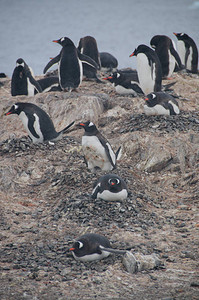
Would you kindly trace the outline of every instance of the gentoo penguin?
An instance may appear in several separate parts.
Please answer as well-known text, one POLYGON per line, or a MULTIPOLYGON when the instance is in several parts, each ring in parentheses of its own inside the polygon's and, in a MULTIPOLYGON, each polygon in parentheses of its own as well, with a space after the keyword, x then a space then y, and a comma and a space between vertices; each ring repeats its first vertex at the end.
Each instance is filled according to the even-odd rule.
POLYGON ((182 62, 187 70, 193 73, 197 73, 198 71, 198 49, 195 42, 194 41, 191 37, 184 33, 174 33, 178 40, 177 45, 178 52, 182 62))
POLYGON ((123 179, 118 176, 114 174, 107 174, 105 175, 100 177, 94 184, 92 194, 92 198, 95 199, 101 199, 109 201, 121 201, 126 199, 128 195, 127 187, 126 184, 123 179))
POLYGON ((168 94, 164 92, 153 92, 146 96, 145 100, 144 111, 146 115, 176 115, 180 113, 178 103, 175 98, 168 94))
POLYGON ((173 45, 173 43, 171 39, 167 36, 163 35, 156 35, 151 39, 150 44, 152 48, 154 48, 159 58, 161 65, 162 69, 162 73, 163 79, 164 79, 171 78, 169 77, 173 74, 175 67, 176 63, 177 65, 179 70, 182 69, 182 65, 181 60, 178 54, 173 45))
POLYGON ((55 42, 61 45, 62 47, 60 54, 55 57, 49 61, 49 62, 44 69, 43 73, 46 73, 48 69, 52 66, 57 63, 59 63, 58 70, 59 78, 59 82, 62 90, 65 91, 70 91, 74 90, 81 84, 83 75, 83 70, 82 63, 84 63, 88 64, 94 68, 96 69, 97 65, 92 59, 87 56, 80 53, 76 48, 74 44, 70 39, 66 37, 63 37, 58 40, 54 40, 53 42, 55 42))
POLYGON ((105 237, 101 235, 93 233, 88 233, 79 237, 77 240, 69 250, 72 251, 73 257, 77 260, 84 262, 89 262, 102 259, 109 256, 110 254, 111 253, 120 254, 124 254, 127 252, 124 250, 119 250, 111 248, 111 246, 109 240, 105 237))
MULTIPOLYGON (((42 92, 58 91, 62 91, 61 90, 59 83, 59 78, 56 76, 49 76, 38 80, 37 81, 39 84, 42 90, 42 92)), ((35 94, 37 94, 37 90, 35 90, 35 94)))
POLYGON ((134 51, 130 56, 137 56, 137 69, 140 86, 145 95, 151 93, 149 92, 157 91, 161 91, 162 78, 162 74, 161 65, 158 57, 156 53, 149 47, 145 45, 141 44, 134 51))
POLYGON ((118 62, 116 58, 111 54, 107 52, 100 52, 101 67, 102 71, 108 72, 112 72, 116 71, 116 69, 118 66, 118 62))
POLYGON ((94 37, 90 36, 84 36, 86 37, 81 38, 79 42, 78 48, 77 48, 81 53, 86 55, 93 59, 97 64, 100 70, 101 66, 101 64, 100 57, 96 40, 94 37))
MULTIPOLYGON (((98 70, 100 70, 101 66, 100 56, 98 50, 97 43, 95 38, 91 36, 86 36, 82 38, 81 38, 79 42, 79 44, 77 48, 80 52, 80 53, 85 55, 88 56, 95 61, 98 67, 98 70)), ((97 82, 101 83, 101 81, 97 76, 97 69, 93 68, 94 67, 87 64, 83 64, 83 74, 86 78, 91 79, 95 79, 97 82)))
POLYGON ((88 121, 87 122, 78 124, 78 127, 82 128, 83 127, 85 131, 84 135, 82 137, 82 147, 85 159, 86 162, 89 169, 93 172, 98 168, 105 171, 112 170, 116 168, 116 163, 117 159, 119 159, 121 153, 120 152, 121 148, 120 146, 116 153, 115 154, 109 142, 105 139, 92 122, 88 121))
POLYGON ((25 103, 19 102, 14 104, 11 108, 5 115, 16 114, 18 115, 22 122, 27 132, 33 143, 41 143, 48 140, 55 141, 61 139, 62 135, 62 133, 67 132, 65 131, 75 123, 73 122, 70 124, 65 128, 59 132, 56 132, 52 121, 46 112, 36 105, 31 103, 25 103))
POLYGON ((13 72, 11 82, 11 95, 14 96, 21 95, 34 96, 34 92, 36 88, 37 92, 42 92, 42 90, 38 82, 34 79, 32 70, 31 69, 25 62, 22 58, 18 58, 16 62, 16 66, 13 72))
POLYGON ((130 95, 136 96, 139 94, 143 94, 141 87, 140 88, 137 72, 136 70, 132 70, 132 72, 127 72, 118 70, 111 75, 102 79, 107 80, 111 82, 115 88, 116 92, 116 93, 121 94, 132 94, 130 95))

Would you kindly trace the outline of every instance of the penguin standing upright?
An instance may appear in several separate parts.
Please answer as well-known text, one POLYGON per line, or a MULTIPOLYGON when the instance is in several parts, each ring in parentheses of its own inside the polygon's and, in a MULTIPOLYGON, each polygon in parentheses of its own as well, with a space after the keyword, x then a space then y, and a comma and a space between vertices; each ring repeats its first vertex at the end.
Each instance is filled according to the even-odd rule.
POLYGON ((158 57, 156 53, 149 47, 145 45, 141 44, 134 51, 130 56, 137 56, 137 68, 138 76, 141 88, 144 93, 145 94, 149 94, 150 92, 157 91, 161 91, 162 78, 162 74, 161 65, 158 57))
POLYGON ((31 69, 25 62, 22 58, 18 58, 16 62, 16 66, 13 72, 11 80, 11 95, 14 96, 21 95, 34 96, 35 90, 36 88, 37 92, 43 92, 39 84, 34 78, 33 73, 31 69))
POLYGON ((190 36, 184 33, 174 33, 178 40, 177 45, 178 52, 182 62, 182 64, 184 64, 186 69, 192 73, 197 73, 198 71, 198 49, 195 42, 194 41, 190 36))
POLYGON ((167 36, 163 35, 156 35, 151 39, 150 44, 152 48, 154 48, 159 58, 161 64, 162 70, 162 75, 164 79, 166 79, 170 77, 173 73, 175 68, 176 63, 177 65, 179 70, 182 69, 182 65, 181 60, 178 54, 173 45, 173 43, 171 39, 167 36))
POLYGON ((46 73, 48 69, 52 66, 57 63, 59 63, 58 69, 59 79, 60 86, 63 91, 67 91, 72 92, 70 91, 74 90, 81 84, 83 75, 83 70, 82 63, 86 63, 96 69, 97 67, 96 63, 90 58, 87 56, 80 53, 76 48, 74 44, 70 39, 66 37, 63 37, 58 40, 54 40, 53 42, 55 42, 61 45, 62 49, 59 55, 58 55, 52 59, 50 61, 45 67, 43 72, 46 73))
POLYGON ((93 172, 98 168, 105 171, 112 170, 116 168, 116 162, 119 157, 121 153, 120 152, 121 147, 120 146, 115 154, 109 142, 105 139, 92 122, 88 121, 87 122, 78 124, 78 127, 83 128, 84 128, 85 132, 82 138, 82 147, 84 154, 85 160, 89 169, 93 172))
POLYGON ((137 72, 136 70, 132 70, 132 72, 127 72, 120 70, 118 70, 111 75, 102 79, 107 80, 111 82, 115 88, 116 92, 119 94, 125 95, 126 94, 130 94, 134 96, 136 96, 139 94, 143 94, 143 92, 140 86, 138 77, 137 72))
POLYGON ((125 182, 122 178, 117 175, 113 174, 108 174, 101 176, 94 184, 92 194, 92 198, 95 199, 102 199, 108 201, 121 201, 126 199, 128 195, 127 187, 125 182))
POLYGON ((148 94, 144 100, 145 100, 144 111, 146 115, 176 115, 180 113, 178 103, 175 98, 168 94, 169 93, 161 92, 154 92, 149 94, 148 94))
MULTIPOLYGON (((80 53, 85 55, 89 57, 95 61, 97 65, 99 70, 100 70, 101 66, 100 56, 98 50, 97 43, 95 38, 91 36, 86 36, 82 38, 81 38, 79 42, 79 44, 77 48, 80 53)), ((91 66, 87 64, 83 64, 83 75, 87 78, 91 79, 95 79, 96 81, 101 83, 101 82, 97 76, 97 69, 96 69, 91 66)))
POLYGON ((100 260, 110 255, 110 253, 121 254, 125 254, 127 250, 121 250, 113 249, 110 244, 109 240, 105 237, 101 235, 94 233, 88 233, 81 236, 77 239, 73 245, 73 247, 69 249, 72 253, 73 257, 77 260, 84 262, 88 262, 98 260, 100 260))
POLYGON ((98 49, 97 42, 95 38, 91 36, 84 36, 86 37, 81 38, 79 42, 78 48, 77 48, 81 53, 86 55, 92 58, 97 64, 100 70, 101 66, 101 64, 100 57, 98 49))
POLYGON ((36 105, 32 103, 25 103, 19 102, 14 104, 11 108, 5 115, 16 114, 18 115, 22 122, 27 132, 33 143, 41 143, 49 140, 56 141, 60 139, 61 139, 63 133, 67 131, 68 128, 72 126, 75 123, 73 122, 70 124, 65 128, 59 132, 56 132, 52 121, 46 112, 36 105))

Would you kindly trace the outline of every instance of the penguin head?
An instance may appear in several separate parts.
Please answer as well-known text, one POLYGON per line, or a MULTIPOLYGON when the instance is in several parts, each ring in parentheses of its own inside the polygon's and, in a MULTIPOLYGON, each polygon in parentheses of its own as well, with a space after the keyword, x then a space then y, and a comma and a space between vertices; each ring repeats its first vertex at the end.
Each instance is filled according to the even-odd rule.
POLYGON ((15 103, 10 109, 7 113, 5 113, 6 116, 11 114, 15 114, 19 115, 23 109, 24 105, 24 103, 15 103))
POLYGON ((110 185, 110 190, 116 190, 121 184, 121 180, 120 182, 119 178, 110 178, 108 181, 109 187, 110 185))
POLYGON ((151 48, 146 45, 142 44, 138 46, 130 56, 130 57, 135 56, 136 56, 140 53, 146 53, 150 51, 153 51, 154 52, 151 48))
POLYGON ((20 59, 17 59, 16 63, 16 67, 20 67, 24 68, 25 66, 25 62, 22 58, 18 58, 20 59))
POLYGON ((67 37, 63 37, 57 40, 54 40, 52 41, 59 44, 63 47, 70 46, 74 46, 74 43, 71 41, 73 40, 71 40, 67 37))
POLYGON ((113 73, 109 76, 105 78, 102 79, 107 80, 111 82, 112 83, 116 82, 121 76, 122 75, 118 72, 115 72, 113 73))
POLYGON ((146 102, 147 106, 151 106, 151 107, 157 104, 157 100, 158 100, 157 98, 157 94, 153 92, 153 93, 148 94, 144 99, 146 102))
POLYGON ((85 132, 92 133, 98 132, 97 131, 97 129, 94 123, 90 121, 88 121, 84 123, 80 122, 77 126, 81 128, 83 127, 85 130, 85 132))
POLYGON ((178 40, 186 40, 189 36, 187 34, 183 33, 174 33, 176 32, 172 33, 176 36, 178 40))

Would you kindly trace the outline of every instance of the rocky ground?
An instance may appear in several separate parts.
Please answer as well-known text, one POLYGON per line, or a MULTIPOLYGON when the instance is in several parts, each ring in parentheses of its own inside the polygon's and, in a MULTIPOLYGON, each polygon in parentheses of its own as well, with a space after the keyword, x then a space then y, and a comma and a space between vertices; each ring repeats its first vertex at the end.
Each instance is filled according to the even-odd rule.
POLYGON ((30 300, 103 299, 199 299, 199 223, 198 214, 199 180, 199 81, 198 75, 175 74, 172 94, 178 98, 181 115, 168 117, 152 116, 148 117, 143 114, 143 98, 116 95, 111 85, 84 81, 78 91, 70 94, 62 92, 54 92, 28 97, 24 96, 10 97, 10 79, 1 79, 0 96, 0 155, 0 239, 1 243, 0 264, 0 299, 5 300, 25 299, 30 300), (126 201, 118 202, 93 201, 90 197, 93 183, 103 172, 93 174, 86 168, 81 149, 81 138, 83 131, 75 127, 60 141, 55 144, 46 143, 34 146, 29 140, 18 116, 3 116, 12 104, 20 101, 35 103, 49 113, 58 131, 73 121, 85 121, 89 119, 94 122, 116 150, 119 145, 123 145, 123 153, 115 173, 121 176, 127 183, 130 195, 126 201), (113 248, 130 250, 145 255, 154 253, 158 255, 162 263, 161 267, 132 274, 128 273, 123 264, 121 255, 111 255, 107 258, 98 262, 82 263, 75 261, 69 251, 74 239, 87 232, 95 232, 104 235, 110 239, 113 248))

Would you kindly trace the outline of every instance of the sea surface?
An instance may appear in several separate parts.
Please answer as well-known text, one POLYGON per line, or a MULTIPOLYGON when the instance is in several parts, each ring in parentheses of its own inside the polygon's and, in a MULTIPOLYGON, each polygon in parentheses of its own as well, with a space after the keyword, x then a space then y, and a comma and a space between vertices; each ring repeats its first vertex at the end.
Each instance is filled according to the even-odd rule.
POLYGON ((100 52, 108 52, 114 55, 118 60, 119 68, 128 67, 136 68, 136 57, 128 57, 139 44, 145 44, 149 46, 151 38, 157 34, 167 35, 176 42, 177 40, 172 32, 184 32, 191 36, 199 47, 199 1, 185 0, 0 0, 0 72, 6 73, 10 78, 16 64, 16 60, 21 57, 25 60, 28 65, 32 67, 35 75, 41 75, 45 66, 51 57, 55 56, 60 52, 61 48, 58 44, 52 43, 52 40, 65 36, 69 37, 78 47, 79 38, 89 35, 95 37, 100 52))

